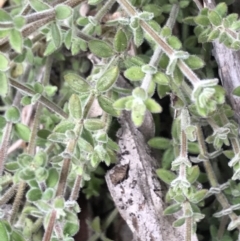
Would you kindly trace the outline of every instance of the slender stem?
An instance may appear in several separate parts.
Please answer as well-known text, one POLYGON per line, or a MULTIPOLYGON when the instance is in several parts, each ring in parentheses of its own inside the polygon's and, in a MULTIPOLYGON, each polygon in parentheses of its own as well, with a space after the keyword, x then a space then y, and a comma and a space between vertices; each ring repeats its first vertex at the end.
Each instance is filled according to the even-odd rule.
POLYGON ((211 9, 215 8, 216 5, 215 0, 204 0, 204 6, 205 6, 211 9))
POLYGON ((37 134, 40 122, 40 120, 42 109, 42 105, 39 103, 37 103, 36 113, 35 114, 33 124, 31 129, 31 133, 29 143, 27 150, 28 154, 32 155, 33 157, 35 153, 36 141, 37 134))
POLYGON ((189 217, 187 219, 186 217, 185 226, 185 237, 184 241, 191 241, 192 239, 191 240, 192 234, 192 219, 193 218, 189 217))
POLYGON ((19 184, 17 193, 13 203, 12 211, 11 213, 10 220, 9 220, 12 225, 19 209, 21 201, 23 197, 25 189, 27 185, 23 180, 22 182, 19 183, 21 184, 19 184))
POLYGON ((184 130, 182 130, 181 133, 181 146, 180 155, 183 157, 187 157, 188 153, 187 155, 187 139, 186 134, 184 130))
POLYGON ((21 15, 25 16, 31 9, 31 8, 30 4, 27 4, 23 10, 22 9, 21 15))
MULTIPOLYGON (((152 38, 162 49, 168 56, 169 57, 171 58, 175 52, 166 42, 163 38, 154 31, 149 24, 141 20, 140 22, 141 26, 145 32, 149 34, 152 38)), ((178 60, 177 65, 178 63, 178 66, 182 72, 188 79, 192 84, 193 86, 199 82, 200 81, 201 81, 195 73, 189 68, 187 64, 181 60, 178 60)), ((128 0, 117 0, 117 1, 128 14, 130 16, 137 16, 138 14, 135 8, 130 4, 128 0)))
MULTIPOLYGON (((95 21, 100 22, 105 15, 111 8, 115 2, 115 0, 108 0, 104 5, 97 13, 94 18, 95 21)), ((85 33, 89 33, 93 27, 94 26, 90 23, 88 24, 83 28, 82 32, 85 33)))
POLYGON ((54 227, 57 215, 57 214, 56 210, 52 210, 50 217, 49 222, 46 229, 45 230, 44 235, 42 241, 50 241, 51 239, 52 234, 54 227))
MULTIPOLYGON (((41 103, 49 109, 60 116, 61 117, 65 119, 68 118, 67 112, 66 114, 60 107, 59 107, 52 102, 50 100, 43 96, 41 96, 39 100, 40 104, 41 103)), ((17 81, 10 78, 9 79, 9 83, 15 88, 25 93, 30 96, 34 96, 36 94, 33 90, 29 88, 17 81)))
POLYGON ((18 186, 19 185, 15 184, 11 186, 4 194, 1 198, 0 201, 0 206, 7 203, 14 195, 18 186))
MULTIPOLYGON (((233 148, 234 153, 236 154, 240 152, 240 146, 239 139, 235 137, 231 137, 233 138, 229 138, 232 146, 233 148)), ((229 121, 225 113, 224 112, 219 115, 221 120, 222 124, 225 125, 229 123, 229 121)))
MULTIPOLYGON (((197 125, 197 133, 199 146, 200 152, 201 155, 205 156, 205 160, 203 163, 211 186, 214 187, 218 188, 219 186, 218 182, 212 167, 210 162, 208 158, 207 157, 207 150, 203 135, 200 125, 197 125)), ((221 205, 223 209, 226 209, 230 207, 230 205, 225 195, 221 192, 215 195, 218 201, 221 205)), ((232 220, 236 220, 238 217, 233 211, 229 216, 231 219, 232 220)), ((240 229, 240 224, 238 227, 239 231, 240 229)))
MULTIPOLYGON (((176 19, 178 15, 179 8, 179 4, 173 4, 168 20, 166 24, 166 26, 167 26, 172 29, 174 27, 176 20, 176 19)), ((153 54, 149 63, 150 66, 157 66, 163 51, 162 50, 162 49, 159 45, 155 50, 153 54)), ((147 74, 149 73, 145 74, 143 81, 142 80, 141 88, 145 89, 147 91, 151 82, 152 78, 152 74, 147 74)))
MULTIPOLYGON (((51 9, 51 12, 50 9, 47 17, 28 25, 24 27, 21 33, 22 33, 23 38, 25 38, 29 36, 37 30, 54 20, 56 15, 55 9, 51 9)), ((2 52, 6 52, 10 50, 11 48, 10 44, 8 42, 8 38, 5 38, 0 41, 0 49, 2 52)), ((73 8, 77 6, 79 4, 85 0, 70 0, 64 3, 67 5, 73 8)), ((32 20, 33 16, 33 14, 31 17, 32 20)), ((40 13, 35 13, 38 14, 40 13)))
POLYGON ((200 11, 203 7, 202 4, 199 0, 193 0, 200 11))
POLYGON ((5 127, 4 130, 3 136, 2 138, 2 142, 0 148, 0 175, 1 177, 4 169, 4 164, 6 160, 8 148, 10 138, 12 130, 13 124, 10 122, 8 122, 5 127))
MULTIPOLYGON (((33 155, 34 153, 36 138, 36 137, 40 122, 40 117, 42 110, 43 107, 41 103, 38 103, 37 106, 36 115, 35 113, 34 123, 32 129, 30 140, 31 140, 28 147, 28 151, 30 155, 33 155), (32 140, 31 138, 32 136, 32 140)), ((44 75, 42 81, 41 81, 43 85, 44 86, 48 85, 50 77, 51 70, 53 61, 53 56, 49 56, 48 58, 47 56, 45 67, 44 75)))
POLYGON ((60 177, 57 190, 56 195, 57 196, 62 196, 64 194, 67 180, 67 178, 69 171, 71 160, 72 159, 66 158, 63 160, 63 164, 61 170, 60 177))
POLYGON ((69 199, 70 201, 74 201, 77 200, 78 196, 79 196, 79 192, 81 187, 81 183, 82 177, 79 175, 78 174, 75 180, 73 188, 71 192, 70 198, 69 199))
MULTIPOLYGON (((83 118, 79 122, 75 129, 76 137, 76 138, 69 141, 69 143, 68 143, 65 151, 70 155, 74 152, 75 147, 77 143, 77 141, 82 132, 83 126, 82 122, 88 115, 90 109, 94 101, 95 97, 92 93, 92 95, 90 95, 88 100, 84 108, 83 114, 83 118)), ((66 186, 67 179, 70 167, 71 158, 65 158, 63 162, 63 164, 60 175, 60 179, 58 185, 56 196, 60 196, 64 195, 65 190, 66 186)))

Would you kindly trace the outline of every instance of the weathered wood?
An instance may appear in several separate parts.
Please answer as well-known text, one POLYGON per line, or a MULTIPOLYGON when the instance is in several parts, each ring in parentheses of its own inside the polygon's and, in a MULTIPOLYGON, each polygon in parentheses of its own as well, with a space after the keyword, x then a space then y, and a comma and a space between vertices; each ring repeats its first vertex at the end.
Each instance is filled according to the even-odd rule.
MULTIPOLYGON (((239 125, 240 123, 240 98, 232 95, 232 91, 237 87, 240 86, 240 51, 234 51, 226 47, 222 44, 220 44, 217 39, 213 44, 213 54, 216 60, 218 65, 219 75, 223 86, 226 91, 227 98, 228 98, 235 113, 235 118, 237 121, 239 125)), ((206 5, 206 6, 210 8, 214 8, 215 4, 214 1, 210 0, 211 1, 207 0, 204 1, 206 5)), ((240 2, 239 0, 235 3, 235 7, 240 2)))
MULTIPOLYGON (((134 235, 134 241, 164 241, 169 240, 173 241, 184 240, 184 228, 175 229, 171 226, 175 218, 172 216, 163 216, 163 211, 166 206, 163 201, 163 197, 160 183, 155 173, 157 167, 157 163, 155 159, 151 157, 150 151, 143 136, 132 123, 128 114, 125 112, 120 120, 121 128, 118 132, 119 144, 121 151, 118 164, 107 173, 106 178, 108 187, 115 204, 124 220, 126 221, 134 235)), ((197 240, 195 236, 192 240, 197 240)))

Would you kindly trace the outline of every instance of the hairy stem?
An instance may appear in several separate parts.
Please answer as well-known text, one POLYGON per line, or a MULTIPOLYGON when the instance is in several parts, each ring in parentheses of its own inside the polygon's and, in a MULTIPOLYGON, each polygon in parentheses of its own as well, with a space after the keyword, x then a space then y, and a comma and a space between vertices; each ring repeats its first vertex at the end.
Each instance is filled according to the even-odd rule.
MULTIPOLYGON (((205 161, 203 163, 211 186, 217 188, 219 187, 219 185, 213 169, 211 164, 208 158, 207 157, 207 150, 203 135, 200 125, 197 125, 197 132, 200 154, 204 156, 205 157, 205 161)), ((221 205, 223 209, 226 209, 230 207, 230 205, 225 195, 221 192, 215 195, 218 201, 221 205)), ((238 217, 233 211, 229 216, 231 219, 232 220, 236 220, 238 217)), ((239 231, 240 229, 240 224, 238 227, 239 231)))
POLYGON ((10 122, 8 122, 5 127, 4 130, 3 136, 2 138, 2 142, 0 148, 0 175, 1 177, 4 169, 4 164, 6 160, 8 148, 10 138, 12 130, 13 124, 10 122))
POLYGON ((17 184, 13 184, 4 194, 1 198, 0 201, 0 206, 7 203, 14 195, 18 186, 17 184))
MULTIPOLYGON (((67 113, 66 113, 59 107, 52 102, 50 100, 43 96, 42 95, 38 101, 52 111, 57 114, 61 117, 65 119, 68 117, 67 113)), ((15 88, 25 93, 30 96, 33 96, 37 93, 36 92, 17 81, 10 78, 9 79, 9 83, 15 88)))
POLYGON ((26 186, 27 186, 26 182, 22 181, 21 181, 18 187, 17 193, 13 203, 12 211, 11 213, 10 220, 9 220, 12 225, 14 221, 20 206, 21 202, 22 199, 25 191, 26 186))
POLYGON ((56 210, 52 210, 52 212, 51 212, 49 221, 44 233, 44 235, 42 241, 50 241, 51 239, 52 234, 54 227, 57 215, 57 214, 56 210))
MULTIPOLYGON (((171 46, 169 46, 163 38, 153 30, 149 24, 141 20, 140 22, 141 26, 145 32, 149 34, 152 38, 162 49, 168 56, 170 58, 174 55, 175 51, 173 50, 171 46)), ((182 72, 188 79, 192 84, 193 86, 199 82, 201 81, 195 73, 189 68, 187 64, 181 60, 177 60, 179 61, 177 62, 178 66, 182 72)), ((130 4, 128 0, 117 0, 117 1, 128 14, 130 16, 137 16, 138 14, 135 8, 130 4)))

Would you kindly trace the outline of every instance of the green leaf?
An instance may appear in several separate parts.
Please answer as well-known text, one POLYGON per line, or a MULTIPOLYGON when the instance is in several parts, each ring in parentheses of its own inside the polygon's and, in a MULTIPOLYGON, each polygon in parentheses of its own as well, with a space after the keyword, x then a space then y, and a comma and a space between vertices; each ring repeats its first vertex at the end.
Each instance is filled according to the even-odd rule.
POLYGON ((203 189, 201 190, 200 190, 195 193, 194 194, 191 198, 191 202, 196 203, 198 203, 203 200, 206 196, 208 192, 208 191, 207 189, 203 189))
POLYGON ((122 110, 125 109, 125 106, 128 101, 133 100, 133 96, 126 96, 128 97, 123 97, 117 100, 113 103, 113 107, 118 110, 122 110))
MULTIPOLYGON (((46 216, 46 213, 49 213, 52 209, 51 205, 46 202, 46 201, 39 200, 35 202, 34 201, 34 205, 36 205, 39 210, 40 210, 42 215, 43 215, 44 212, 46 216)), ((36 211, 34 211, 35 216, 36 214, 40 215, 37 213, 36 212, 36 211)), ((33 213, 32 211, 31 214, 33 213)))
POLYGON ((133 37, 134 43, 136 46, 137 47, 138 47, 143 43, 144 39, 144 35, 143 31, 141 27, 138 27, 137 29, 133 31, 133 37))
POLYGON ((173 204, 169 206, 165 209, 163 214, 166 215, 171 215, 181 210, 182 209, 182 205, 178 203, 174 203, 176 204, 173 204))
POLYGON ((44 87, 44 94, 45 92, 48 97, 53 97, 56 93, 58 88, 57 87, 57 86, 48 85, 44 87))
POLYGON ((88 4, 91 5, 96 5, 102 2, 102 0, 88 0, 88 4))
POLYGON ((44 52, 44 56, 48 56, 52 54, 57 48, 52 39, 47 45, 47 46, 44 52))
POLYGON ((97 167, 98 165, 101 161, 100 157, 99 156, 95 150, 94 152, 91 156, 91 164, 93 168, 97 167))
POLYGON ((230 28, 235 31, 239 31, 240 29, 240 20, 236 21, 235 21, 232 23, 230 28))
POLYGON ((65 45, 68 50, 70 49, 72 42, 72 29, 69 29, 65 35, 64 42, 65 45))
POLYGON ((0 52, 0 71, 4 71, 3 72, 7 70, 8 70, 9 66, 9 60, 4 54, 0 52))
POLYGON ((165 152, 164 150, 163 156, 161 161, 162 163, 162 168, 165 169, 169 170, 171 167, 171 163, 174 161, 175 157, 173 147, 168 148, 165 152))
POLYGON ((28 142, 30 138, 31 132, 30 128, 27 126, 21 123, 18 123, 14 125, 14 129, 19 138, 25 141, 26 142, 28 142))
POLYGON ((65 134, 61 133, 53 133, 48 136, 48 140, 49 140, 53 142, 61 143, 65 144, 69 141, 68 140, 65 134))
POLYGON ((157 172, 157 175, 161 180, 167 184, 169 184, 170 185, 173 180, 176 179, 176 175, 172 172, 164 169, 157 169, 156 174, 157 172))
POLYGON ((118 112, 113 108, 113 103, 114 103, 112 99, 108 98, 107 96, 101 95, 98 98, 98 102, 101 108, 107 113, 113 116, 119 116, 118 112))
POLYGON ((98 216, 96 217, 95 217, 91 224, 92 229, 96 232, 100 233, 101 232, 100 219, 98 216))
POLYGON ((120 53, 125 51, 127 49, 128 43, 127 37, 125 33, 122 29, 118 29, 118 30, 114 38, 114 43, 113 41, 114 48, 116 51, 120 53))
POLYGON ((197 180, 200 174, 200 171, 198 166, 196 165, 194 166, 193 166, 189 168, 187 168, 187 180, 192 184, 197 180))
POLYGON ((59 20, 63 20, 71 16, 72 14, 72 8, 66 5, 60 4, 55 7, 56 18, 59 20))
POLYGON ((84 139, 80 137, 78 140, 78 142, 80 149, 88 153, 92 153, 94 149, 92 145, 87 141, 84 139))
POLYGON ((153 19, 154 15, 153 13, 147 11, 143 11, 139 13, 138 14, 138 18, 144 21, 151 21, 149 20, 153 19))
POLYGON ((17 107, 11 106, 5 113, 5 117, 8 122, 18 123, 17 122, 19 121, 20 117, 20 113, 17 107))
POLYGON ((155 137, 153 138, 148 141, 148 145, 152 148, 154 148, 164 150, 169 149, 167 148, 171 147, 171 140, 166 138, 160 137, 155 137))
POLYGON ((150 98, 149 98, 144 102, 145 104, 147 109, 152 113, 161 113, 162 111, 162 107, 154 100, 150 98))
POLYGON ((29 202, 34 202, 41 199, 42 195, 42 193, 40 189, 36 188, 32 188, 26 193, 26 197, 29 202))
POLYGON ((53 203, 54 208, 63 209, 64 207, 64 205, 65 201, 63 197, 56 197, 53 203))
POLYGON ((57 124, 53 130, 53 132, 64 133, 68 130, 73 130, 75 126, 75 124, 70 120, 63 120, 58 124, 57 124))
POLYGON ((143 100, 143 101, 147 99, 147 95, 146 91, 142 88, 141 87, 137 87, 132 91, 132 95, 134 98, 143 100))
POLYGON ((216 39, 220 36, 220 30, 218 29, 213 29, 213 32, 212 30, 208 37, 208 41, 212 41, 216 39))
POLYGON ((161 72, 156 72, 158 73, 154 74, 152 80, 156 83, 160 85, 168 85, 170 80, 169 78, 165 73, 161 72))
POLYGON ((210 23, 210 22, 207 16, 201 15, 198 16, 194 18, 195 23, 201 25, 205 27, 211 24, 210 23))
POLYGON ((140 66, 133 66, 129 68, 124 72, 124 76, 128 79, 132 81, 139 81, 143 79, 145 75, 146 74, 142 71, 140 66))
POLYGON ((0 87, 1 85, 0 90, 0 96, 5 97, 6 97, 6 96, 8 92, 8 80, 6 74, 2 72, 0 72, 0 87))
POLYGON ((49 170, 49 174, 47 179, 46 182, 47 187, 52 188, 54 188, 58 182, 59 178, 59 174, 57 170, 54 168, 50 168, 49 170))
POLYGON ((42 1, 38 0, 31 0, 29 3, 32 8, 37 12, 40 12, 51 8, 52 7, 42 1))
POLYGON ((181 0, 179 3, 180 8, 182 9, 187 7, 190 3, 190 1, 186 0, 181 0))
MULTIPOLYGON (((6 221, 2 220, 0 220, 0 234, 1 240, 6 241, 11 241, 9 232, 6 226, 6 221)), ((8 223, 7 224, 8 226, 8 223)))
POLYGON ((2 116, 0 116, 0 129, 3 129, 5 127, 6 123, 6 121, 4 117, 2 116))
POLYGON ((87 130, 92 131, 97 131, 103 129, 105 127, 105 123, 98 119, 86 119, 84 122, 84 126, 87 130))
POLYGON ((165 26, 161 29, 161 33, 162 37, 166 38, 171 36, 172 35, 172 31, 171 28, 167 27, 169 26, 165 26))
POLYGON ((220 3, 215 7, 215 11, 222 17, 225 17, 227 13, 227 4, 223 2, 221 3, 220 3))
POLYGON ((177 228, 178 227, 182 226, 185 222, 185 218, 179 218, 179 219, 173 222, 173 227, 177 228))
POLYGON ((186 135, 188 140, 192 141, 190 142, 196 141, 197 136, 196 135, 196 126, 192 125, 190 125, 186 127, 185 130, 186 135))
POLYGON ((181 49, 182 45, 181 41, 175 36, 170 36, 167 38, 167 42, 173 49, 177 50, 181 49))
POLYGON ((192 69, 197 69, 202 68, 205 64, 203 60, 199 57, 195 55, 193 55, 189 56, 186 60, 183 61, 192 69))
POLYGON ((11 23, 12 21, 12 19, 10 15, 6 11, 1 8, 0 11, 0 22, 4 24, 5 23, 11 23))
POLYGON ((137 100, 132 103, 131 110, 132 110, 131 114, 131 118, 133 122, 136 127, 140 127, 143 123, 145 117, 146 107, 140 100, 140 102, 137 100))
POLYGON ((82 110, 80 98, 75 94, 72 94, 69 100, 68 107, 69 108, 69 112, 71 116, 72 117, 77 120, 80 120, 82 117, 82 110))
POLYGON ((26 240, 23 236, 23 234, 19 231, 13 230, 12 233, 12 237, 13 241, 26 241, 26 240))
POLYGON ((42 195, 42 200, 50 201, 54 196, 55 192, 53 188, 47 188, 42 195))
POLYGON ((198 143, 192 142, 188 142, 188 151, 192 154, 199 154, 200 152, 198 143))
POLYGON ((60 29, 58 25, 59 24, 53 23, 51 25, 50 31, 51 29, 51 34, 52 38, 51 38, 57 50, 61 45, 62 43, 62 37, 60 29))
POLYGON ((228 151, 223 151, 223 153, 228 159, 232 159, 234 156, 235 155, 233 150, 226 150, 228 151))
POLYGON ((75 223, 66 222, 64 226, 63 231, 64 235, 69 236, 73 236, 77 233, 79 229, 79 225, 75 223))
POLYGON ((142 72, 144 72, 146 74, 151 74, 152 75, 156 73, 157 71, 157 69, 154 65, 148 64, 144 65, 141 67, 142 72))
POLYGON ((105 41, 99 40, 90 40, 88 43, 89 48, 92 53, 98 57, 107 58, 111 57, 115 54, 114 53, 111 46, 107 43, 105 41))
POLYGON ((240 86, 239 86, 235 88, 232 93, 234 95, 240 97, 240 86))
POLYGON ((28 168, 24 168, 26 169, 21 170, 19 174, 19 176, 22 180, 27 181, 35 179, 35 172, 32 170, 28 168))
MULTIPOLYGON (((231 44, 230 48, 234 49, 235 50, 239 50, 240 48, 240 41, 238 40, 236 41, 235 41, 231 44)), ((225 43, 224 42, 224 44, 225 44, 225 43)))
POLYGON ((9 171, 12 172, 13 172, 19 169, 19 165, 18 162, 14 161, 13 162, 9 162, 5 163, 4 168, 9 171))
POLYGON ((119 68, 116 66, 111 66, 100 78, 97 82, 97 90, 101 92, 104 92, 108 90, 113 86, 117 79, 119 75, 119 68))
POLYGON ((146 4, 142 6, 142 8, 144 11, 151 12, 155 15, 153 16, 156 17, 161 16, 162 12, 162 10, 160 6, 156 4, 146 4))
POLYGON ((157 88, 157 92, 160 98, 161 99, 170 93, 171 93, 171 88, 167 85, 158 85, 157 88))
POLYGON ((75 73, 73 72, 68 71, 68 72, 64 74, 64 78, 73 90, 79 93, 86 93, 90 91, 90 85, 81 77, 75 73))
POLYGON ((213 10, 214 11, 209 11, 208 16, 208 17, 210 21, 213 25, 218 26, 222 24, 222 18, 217 12, 213 10))
POLYGON ((24 16, 15 16, 13 20, 15 27, 20 30, 25 24, 26 22, 26 18, 25 20, 24 16))

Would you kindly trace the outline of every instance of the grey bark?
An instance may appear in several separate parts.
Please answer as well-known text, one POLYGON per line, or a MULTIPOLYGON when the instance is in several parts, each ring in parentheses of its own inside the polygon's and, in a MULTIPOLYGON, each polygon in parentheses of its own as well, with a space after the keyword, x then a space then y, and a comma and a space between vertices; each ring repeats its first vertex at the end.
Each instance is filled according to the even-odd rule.
MULTIPOLYGON (((240 86, 240 51, 234 51, 230 49, 229 49, 222 44, 221 44, 217 41, 216 40, 213 44, 213 54, 217 62, 218 66, 219 75, 223 86, 226 91, 227 98, 229 101, 234 111, 235 117, 235 118, 240 126, 240 97, 232 96, 232 92, 236 87, 240 86)), ((214 8, 215 4, 213 0, 206 0, 204 1, 206 5, 206 6, 210 8, 214 8)), ((237 0, 234 6, 238 8, 234 9, 240 11, 240 5, 239 7, 240 1, 238 0, 237 0)))
MULTIPOLYGON (((142 134, 133 124, 130 119, 129 115, 125 111, 120 120, 121 128, 118 132, 119 146, 121 150, 118 164, 107 173, 106 178, 107 184, 115 204, 124 220, 126 221, 132 232, 134 237, 134 241, 164 241, 169 240, 173 241, 184 240, 184 228, 176 229, 172 227, 172 223, 176 219, 172 216, 163 216, 163 211, 166 206, 164 203, 161 185, 156 175, 157 162, 151 155, 150 151, 142 134)), ((192 240, 197 240, 195 236, 192 240)))

